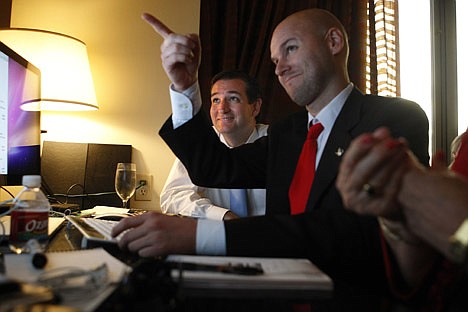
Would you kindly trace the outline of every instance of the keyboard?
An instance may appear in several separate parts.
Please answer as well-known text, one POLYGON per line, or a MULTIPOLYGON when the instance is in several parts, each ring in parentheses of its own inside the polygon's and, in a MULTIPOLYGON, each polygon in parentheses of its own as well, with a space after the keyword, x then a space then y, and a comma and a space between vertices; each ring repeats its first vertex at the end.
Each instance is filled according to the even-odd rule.
POLYGON ((91 246, 91 245, 95 246, 101 244, 116 244, 125 232, 121 233, 120 235, 115 238, 111 236, 111 231, 114 226, 118 223, 118 221, 104 220, 103 219, 85 218, 70 215, 65 217, 69 222, 71 224, 80 231, 83 236, 81 248, 87 248, 91 246))

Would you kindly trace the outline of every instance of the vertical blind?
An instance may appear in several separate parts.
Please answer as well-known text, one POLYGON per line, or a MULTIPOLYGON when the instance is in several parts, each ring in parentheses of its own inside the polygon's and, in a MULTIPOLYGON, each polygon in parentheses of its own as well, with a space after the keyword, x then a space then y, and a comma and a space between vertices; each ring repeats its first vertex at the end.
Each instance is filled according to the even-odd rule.
POLYGON ((376 0, 368 2, 367 40, 366 41, 367 48, 366 57, 366 93, 376 94, 386 96, 400 96, 399 66, 398 43, 398 0, 376 0))

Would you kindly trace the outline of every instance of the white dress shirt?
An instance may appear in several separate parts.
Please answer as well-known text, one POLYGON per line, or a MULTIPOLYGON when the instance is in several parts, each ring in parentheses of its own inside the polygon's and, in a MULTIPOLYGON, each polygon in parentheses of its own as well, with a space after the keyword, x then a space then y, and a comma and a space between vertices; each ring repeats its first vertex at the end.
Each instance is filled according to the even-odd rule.
MULTIPOLYGON (((193 184, 186 169, 180 160, 176 159, 160 195, 161 208, 164 213, 178 214, 198 218, 203 218, 217 220, 222 220, 225 214, 230 208, 230 189, 208 188, 200 187, 193 184)), ((247 206, 248 216, 262 215, 265 214, 265 189, 247 189, 247 206)), ((267 134, 268 125, 257 124, 249 138, 245 143, 250 143, 267 134)), ((229 146, 222 135, 218 133, 220 138, 220 141, 229 146)), ((213 129, 217 132, 214 126, 213 129)))
MULTIPOLYGON (((224 223, 217 220, 199 219, 196 232, 196 254, 221 255, 226 255, 226 247, 224 223)), ((321 110, 317 116, 312 116, 309 112, 309 121, 321 122, 324 128, 317 140, 318 145, 316 161, 316 167, 318 166, 322 154, 332 128, 346 100, 354 87, 351 82, 347 87, 340 92, 332 101, 321 110)), ((172 117, 174 129, 188 121, 201 109, 201 98, 198 82, 182 93, 179 93, 170 88, 170 91, 173 113, 172 117)))

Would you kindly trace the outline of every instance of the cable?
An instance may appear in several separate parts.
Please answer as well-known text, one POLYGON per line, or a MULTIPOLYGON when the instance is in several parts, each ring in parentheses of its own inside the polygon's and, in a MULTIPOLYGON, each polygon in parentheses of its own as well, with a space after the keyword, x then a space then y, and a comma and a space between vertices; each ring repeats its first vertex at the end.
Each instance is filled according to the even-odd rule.
POLYGON ((0 186, 1 190, 2 189, 7 193, 13 198, 15 197, 8 189, 3 186, 0 186))
MULTIPOLYGON (((81 184, 75 183, 77 184, 74 184, 68 189, 66 194, 59 193, 53 194, 48 198, 58 197, 75 198, 80 198, 94 196, 95 196, 116 195, 117 193, 115 191, 111 192, 89 193, 77 194, 69 194, 70 191, 76 186, 81 186, 84 190, 84 188, 81 184)), ((145 185, 145 183, 141 183, 136 187, 136 191, 137 190, 145 185)))
POLYGON ((0 244, 2 244, 5 239, 6 241, 6 230, 2 220, 0 220, 0 224, 1 232, 2 235, 0 237, 0 244))
POLYGON ((68 189, 66 193, 67 197, 66 195, 65 203, 67 204, 68 203, 68 199, 70 194, 70 192, 73 188, 77 186, 81 187, 82 191, 84 191, 84 186, 78 183, 74 183, 76 184, 72 184, 68 189))
POLYGON ((99 196, 112 195, 116 194, 116 192, 103 192, 101 193, 81 194, 71 194, 73 195, 67 194, 53 194, 53 196, 63 197, 74 198, 78 198, 95 196, 99 196))
MULTIPOLYGON (((6 211, 0 214, 0 217, 6 216, 6 215, 10 214, 10 212, 14 210, 14 206, 13 206, 6 211)), ((9 199, 11 200, 7 200, 0 203, 0 206, 6 205, 7 204, 13 202, 13 199, 9 199)))

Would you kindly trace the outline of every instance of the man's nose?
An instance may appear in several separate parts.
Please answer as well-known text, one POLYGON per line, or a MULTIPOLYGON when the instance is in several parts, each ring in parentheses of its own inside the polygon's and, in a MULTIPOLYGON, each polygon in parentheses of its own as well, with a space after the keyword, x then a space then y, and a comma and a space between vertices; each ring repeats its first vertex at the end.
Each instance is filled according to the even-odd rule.
POLYGON ((225 112, 229 112, 230 109, 228 101, 224 100, 226 99, 221 99, 221 101, 219 105, 219 111, 225 113, 225 112))
POLYGON ((287 71, 288 67, 288 66, 285 61, 281 58, 279 59, 278 59, 276 64, 275 65, 275 74, 279 77, 283 76, 286 71, 287 71))

